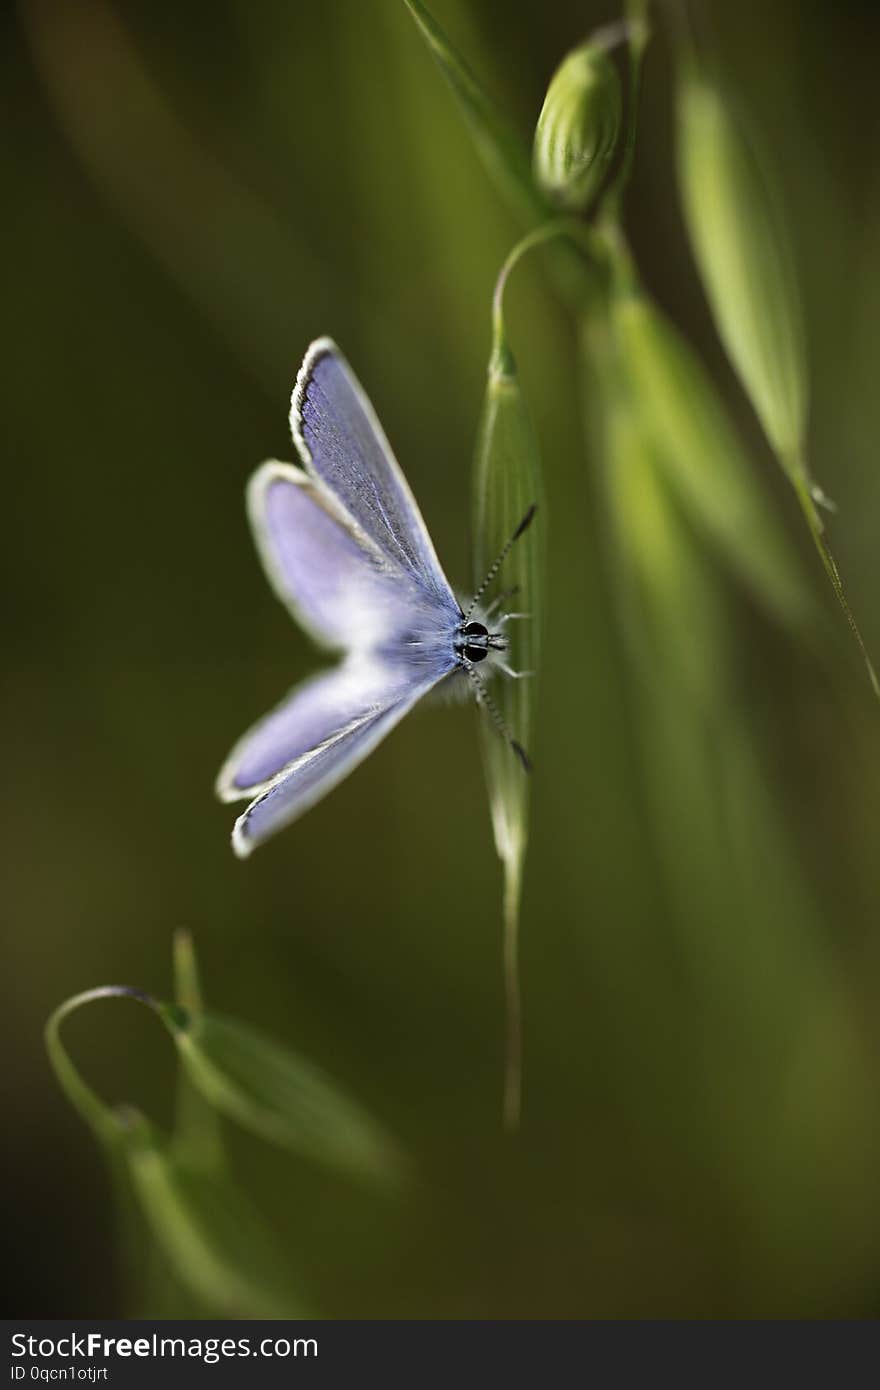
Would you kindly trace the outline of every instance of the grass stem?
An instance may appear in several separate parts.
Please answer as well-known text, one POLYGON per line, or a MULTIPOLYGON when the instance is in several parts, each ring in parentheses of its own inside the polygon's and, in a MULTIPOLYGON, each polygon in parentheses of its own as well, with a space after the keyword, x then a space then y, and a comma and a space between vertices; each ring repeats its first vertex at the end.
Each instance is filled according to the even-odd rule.
POLYGON ((505 1009, 505 1033, 506 1039, 503 1102, 503 1121, 505 1129, 511 1133, 517 1132, 520 1126, 522 1106, 522 1008, 519 966, 519 918, 521 887, 521 861, 517 854, 505 860, 504 873, 503 945, 503 970, 505 1009))
POLYGON ((880 700, 880 681, 845 593, 840 573, 826 536, 824 525, 818 511, 805 470, 801 467, 796 469, 788 470, 813 540, 836 597, 863 658, 874 694, 880 700))

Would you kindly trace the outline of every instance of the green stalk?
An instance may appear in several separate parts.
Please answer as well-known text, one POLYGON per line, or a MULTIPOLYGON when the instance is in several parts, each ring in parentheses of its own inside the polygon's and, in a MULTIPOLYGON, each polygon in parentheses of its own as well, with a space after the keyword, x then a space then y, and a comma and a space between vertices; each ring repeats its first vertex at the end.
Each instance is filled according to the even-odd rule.
POLYGON ((175 933, 173 939, 173 974, 175 985, 175 1001, 186 1010, 190 1016, 196 1017, 203 1012, 203 999, 197 962, 191 932, 180 928, 175 933))
MULTIPOLYGON (((492 300, 492 340, 487 384, 474 465, 475 572, 481 576, 510 539, 529 507, 540 502, 542 491, 539 452, 508 338, 505 317, 505 293, 511 273, 528 252, 555 238, 565 237, 586 245, 588 252, 596 251, 593 233, 576 221, 562 218, 541 225, 517 243, 500 268, 492 300)), ((484 721, 481 733, 495 843, 503 871, 502 966, 505 1013, 505 1048, 503 1108, 504 1127, 511 1132, 519 1127, 521 1111, 523 1035, 519 956, 520 907, 523 865, 528 841, 529 777, 509 745, 484 721)), ((544 523, 542 511, 537 528, 513 548, 507 560, 509 579, 522 594, 530 619, 519 625, 514 642, 514 665, 531 672, 539 666, 541 613, 542 566, 539 553, 544 523)), ((496 694, 502 730, 529 746, 535 705, 531 680, 507 679, 496 694)))
POLYGON ((623 151, 616 176, 602 199, 599 216, 600 222, 618 223, 620 218, 623 194, 630 180, 634 161, 641 91, 644 54, 651 36, 651 32, 647 16, 648 8, 647 0, 627 0, 627 36, 629 52, 629 65, 626 122, 623 151))
POLYGON ((498 274, 492 300, 492 355, 490 370, 502 375, 509 370, 513 360, 508 343, 504 321, 504 296, 511 273, 526 253, 538 246, 558 237, 566 237, 583 251, 590 264, 591 271, 607 259, 604 240, 587 225, 573 218, 558 218, 543 223, 521 239, 509 253, 498 274))
MULTIPOLYGON (((527 253, 557 238, 566 238, 576 249, 595 284, 596 268, 608 260, 604 243, 589 227, 573 218, 557 218, 534 229, 515 245, 499 270, 492 301, 492 340, 487 391, 476 464, 476 530, 482 548, 476 556, 476 569, 480 574, 520 520, 526 506, 537 500, 541 490, 540 464, 522 396, 505 320, 505 293, 512 272, 527 253), (487 544, 487 528, 493 533, 487 544)), ((502 965, 505 1011, 505 1053, 502 1119, 508 1132, 518 1130, 521 1116, 523 1037, 519 952, 520 908, 523 866, 528 836, 528 782, 520 767, 512 765, 509 749, 499 747, 495 732, 484 730, 484 754, 496 845, 504 875, 502 965)), ((540 611, 540 564, 529 564, 525 550, 513 555, 511 564, 524 566, 519 581, 533 611, 533 642, 528 665, 537 664, 540 611)), ((527 741, 534 701, 519 682, 509 682, 500 699, 505 720, 527 741)))
MULTIPOLYGON (((175 1109, 174 1147, 177 1158, 204 1172, 218 1172, 225 1166, 225 1154, 220 1122, 216 1111, 193 1084, 185 1066, 179 1068, 175 1109)), ((192 937, 189 931, 179 929, 173 937, 173 970, 176 1004, 184 1009, 187 1017, 194 1025, 202 1018, 204 1007, 198 968, 192 937)))
POLYGON ((847 599, 839 569, 828 542, 824 525, 818 511, 806 470, 800 465, 790 471, 789 475, 813 541, 836 597, 863 658, 872 689, 876 697, 880 700, 880 681, 854 615, 847 599))
POLYGON ((503 907, 503 970, 506 1028, 505 1062, 503 1096, 503 1123, 507 1132, 515 1132, 520 1128, 522 1101, 522 1007, 519 962, 519 931, 522 873, 522 856, 514 854, 507 857, 503 862, 504 884, 503 907))

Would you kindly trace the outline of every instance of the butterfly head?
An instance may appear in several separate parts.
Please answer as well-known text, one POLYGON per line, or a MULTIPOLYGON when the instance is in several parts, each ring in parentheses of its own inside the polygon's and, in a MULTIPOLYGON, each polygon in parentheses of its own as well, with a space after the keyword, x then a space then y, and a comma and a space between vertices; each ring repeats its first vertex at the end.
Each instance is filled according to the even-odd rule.
POLYGON ((454 646, 459 658, 473 664, 481 662, 486 659, 492 649, 504 650, 508 644, 502 633, 491 633, 483 622, 475 620, 461 622, 455 634, 454 646))

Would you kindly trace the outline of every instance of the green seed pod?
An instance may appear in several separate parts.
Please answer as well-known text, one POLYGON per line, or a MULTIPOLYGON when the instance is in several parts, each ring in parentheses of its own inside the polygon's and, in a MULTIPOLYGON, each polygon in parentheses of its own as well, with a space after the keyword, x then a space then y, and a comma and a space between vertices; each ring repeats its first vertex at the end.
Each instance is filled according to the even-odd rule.
MULTIPOLYGON (((474 465, 474 573, 479 581, 513 536, 529 509, 540 500, 540 470, 536 437, 524 401, 514 361, 507 347, 493 353, 478 431, 474 465)), ((487 717, 481 725, 494 833, 498 855, 517 884, 527 840, 529 781, 521 763, 487 717)), ((528 612, 529 618, 510 623, 504 631, 512 646, 504 658, 513 669, 535 673, 539 657, 541 586, 540 540, 544 522, 543 514, 535 527, 511 548, 504 564, 503 589, 516 589, 515 609, 528 612)), ((493 684, 492 699, 508 732, 526 749, 530 748, 534 714, 534 680, 501 678, 493 684)))
POLYGON ((619 79, 616 67, 604 49, 593 43, 587 43, 567 55, 551 79, 535 132, 533 151, 533 170, 538 185, 550 200, 566 209, 581 210, 587 205, 603 181, 620 135, 622 105, 619 79))
POLYGON ((807 395, 807 378, 802 319, 786 225, 777 203, 773 183, 753 142, 717 86, 690 56, 680 61, 677 84, 677 159, 681 196, 689 236, 720 337, 776 453, 791 477, 802 475, 807 395))
POLYGON ((507 338, 504 313, 505 286, 513 269, 528 251, 562 233, 559 225, 544 224, 518 243, 502 265, 496 282, 492 313, 492 345, 485 396, 477 436, 473 469, 474 572, 479 586, 474 600, 485 601, 504 652, 505 669, 489 690, 475 667, 475 692, 486 713, 481 732, 491 815, 497 851, 503 866, 503 968, 505 993, 506 1035, 503 1115, 506 1129, 518 1129, 521 1110, 522 1032, 518 956, 519 916, 523 865, 528 837, 530 749, 535 711, 534 677, 537 671, 541 639, 544 511, 536 528, 529 525, 542 500, 540 460, 537 443, 507 338), (505 593, 516 596, 513 612, 499 608, 505 593), (496 585, 503 564, 503 583, 496 585))
POLYGON ((633 408, 638 410, 653 441, 657 460, 690 523, 702 532, 773 617, 796 629, 808 626, 814 606, 785 532, 778 524, 712 382, 696 355, 648 296, 631 288, 619 288, 612 294, 612 323, 618 350, 631 381, 633 408))
POLYGON ((503 959, 507 1029, 503 1111, 505 1127, 516 1130, 520 1121, 522 1048, 518 950, 519 914, 523 864, 528 838, 530 764, 525 749, 531 748, 535 703, 535 675, 540 654, 542 582, 541 546, 544 517, 523 536, 523 522, 530 519, 541 499, 540 464, 535 434, 526 408, 515 364, 504 334, 502 300, 505 277, 530 242, 528 238, 515 251, 502 270, 496 290, 494 343, 476 446, 473 473, 474 573, 480 579, 491 574, 499 557, 505 554, 503 590, 516 590, 515 608, 523 617, 505 624, 503 631, 511 644, 503 656, 511 671, 521 673, 521 679, 504 674, 480 698, 486 707, 481 735, 496 848, 504 870, 504 940, 503 959))

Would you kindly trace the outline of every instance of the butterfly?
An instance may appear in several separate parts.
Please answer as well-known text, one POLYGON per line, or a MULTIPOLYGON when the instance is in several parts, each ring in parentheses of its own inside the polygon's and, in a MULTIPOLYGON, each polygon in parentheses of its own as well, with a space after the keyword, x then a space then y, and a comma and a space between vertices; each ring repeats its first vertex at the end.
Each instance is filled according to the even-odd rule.
POLYGON ((480 603, 512 546, 532 520, 536 507, 531 506, 466 609, 459 603, 441 567, 419 509, 365 392, 332 339, 322 337, 309 346, 292 395, 289 426, 303 467, 272 461, 260 465, 247 486, 247 508, 259 555, 276 594, 317 643, 343 653, 340 663, 295 687, 284 701, 237 742, 222 768, 215 789, 223 802, 248 799, 249 805, 235 823, 232 844, 240 858, 309 809, 361 763, 421 698, 441 683, 462 676, 528 771, 528 755, 507 729, 481 674, 494 665, 515 678, 504 658, 509 643, 503 629, 510 619, 527 615, 508 613, 491 622, 503 594, 485 608, 480 603))

